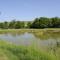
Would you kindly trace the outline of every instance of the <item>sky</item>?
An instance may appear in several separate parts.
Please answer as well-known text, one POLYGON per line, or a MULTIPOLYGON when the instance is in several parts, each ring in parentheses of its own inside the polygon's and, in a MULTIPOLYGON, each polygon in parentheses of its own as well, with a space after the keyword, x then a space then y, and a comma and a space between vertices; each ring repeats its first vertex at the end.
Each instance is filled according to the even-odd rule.
POLYGON ((36 18, 39 17, 56 17, 54 16, 59 17, 60 17, 60 0, 0 0, 0 21, 10 21, 14 19, 20 20, 23 21, 31 21, 36 18))

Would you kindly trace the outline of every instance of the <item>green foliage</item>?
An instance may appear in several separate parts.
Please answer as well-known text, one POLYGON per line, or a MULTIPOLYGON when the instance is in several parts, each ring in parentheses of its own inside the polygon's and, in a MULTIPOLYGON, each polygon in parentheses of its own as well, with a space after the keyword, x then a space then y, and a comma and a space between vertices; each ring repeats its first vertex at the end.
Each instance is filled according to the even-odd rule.
POLYGON ((21 28, 21 24, 20 21, 17 21, 15 25, 16 30, 17 29, 21 28))
POLYGON ((8 22, 6 20, 3 24, 3 28, 6 29, 8 29, 8 22))
POLYGON ((27 28, 31 28, 32 23, 30 21, 29 23, 28 21, 26 29, 27 28))
POLYGON ((7 22, 7 21, 0 23, 0 28, 3 29, 17 29, 24 28, 25 23, 21 21, 17 21, 13 20, 11 22, 7 22))
POLYGON ((60 18, 56 17, 52 18, 40 17, 41 18, 36 18, 33 23, 32 22, 31 28, 56 28, 60 27, 60 18))
POLYGON ((14 29, 15 27, 16 20, 15 22, 15 20, 11 20, 13 21, 9 22, 9 27, 10 29, 14 29))
POLYGON ((19 21, 13 20, 10 22, 5 21, 5 22, 0 23, 0 28, 3 29, 15 29, 28 28, 38 28, 36 29, 45 28, 60 28, 60 18, 58 17, 49 18, 45 17, 41 17, 39 18, 35 18, 34 21, 26 21, 28 22, 23 21, 19 21))
POLYGON ((3 30, 4 26, 3 28, 3 23, 0 23, 0 28, 2 28, 3 30))
POLYGON ((21 46, 17 46, 12 44, 7 43, 9 42, 0 41, 0 60, 56 60, 56 56, 52 55, 54 54, 49 54, 41 50, 35 49, 32 45, 32 47, 21 46))

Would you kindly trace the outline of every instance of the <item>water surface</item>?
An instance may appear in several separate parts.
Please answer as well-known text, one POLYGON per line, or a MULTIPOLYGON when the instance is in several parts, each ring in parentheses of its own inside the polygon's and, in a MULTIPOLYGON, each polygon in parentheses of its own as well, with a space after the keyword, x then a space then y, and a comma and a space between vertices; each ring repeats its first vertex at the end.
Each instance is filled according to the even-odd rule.
POLYGON ((29 46, 30 45, 34 45, 34 46, 39 48, 40 47, 47 47, 52 49, 54 47, 60 47, 60 33, 52 33, 54 32, 50 33, 44 33, 42 34, 39 32, 34 33, 30 32, 26 32, 24 33, 19 34, 17 33, 14 34, 10 33, 6 33, 0 34, 0 40, 4 40, 5 42, 5 40, 11 43, 19 45, 24 45, 29 46))

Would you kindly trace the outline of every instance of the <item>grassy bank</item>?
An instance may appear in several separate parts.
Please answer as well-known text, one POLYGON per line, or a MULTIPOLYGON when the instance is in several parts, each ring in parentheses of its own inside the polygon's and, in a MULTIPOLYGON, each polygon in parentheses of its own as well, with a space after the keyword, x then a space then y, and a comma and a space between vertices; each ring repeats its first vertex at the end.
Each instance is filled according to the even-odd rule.
POLYGON ((47 28, 43 29, 0 29, 0 33, 5 33, 3 32, 8 33, 6 32, 14 33, 12 32, 17 33, 30 32, 60 32, 60 28, 47 28))
POLYGON ((33 46, 28 47, 24 46, 18 46, 11 44, 7 43, 9 42, 0 41, 0 60, 60 60, 58 59, 57 58, 54 54, 53 56, 53 52, 52 54, 47 53, 42 50, 35 49, 33 46))

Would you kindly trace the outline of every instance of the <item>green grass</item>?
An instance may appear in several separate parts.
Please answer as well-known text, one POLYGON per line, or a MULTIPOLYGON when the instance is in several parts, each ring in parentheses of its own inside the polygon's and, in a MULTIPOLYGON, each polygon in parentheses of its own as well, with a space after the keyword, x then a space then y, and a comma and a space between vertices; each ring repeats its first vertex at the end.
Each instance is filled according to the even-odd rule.
POLYGON ((48 32, 54 32, 55 31, 60 32, 60 28, 47 28, 43 29, 0 29, 0 34, 3 33, 9 33, 7 32, 14 33, 18 33, 31 32, 43 32, 41 33, 48 32))
MULTIPOLYGON (((53 53, 50 54, 42 50, 37 49, 32 46, 27 47, 25 46, 20 46, 14 45, 10 43, 2 41, 0 41, 0 60, 57 60, 57 58, 54 54, 53 56, 53 53)), ((59 59, 58 58, 58 60, 59 60, 59 59)))

